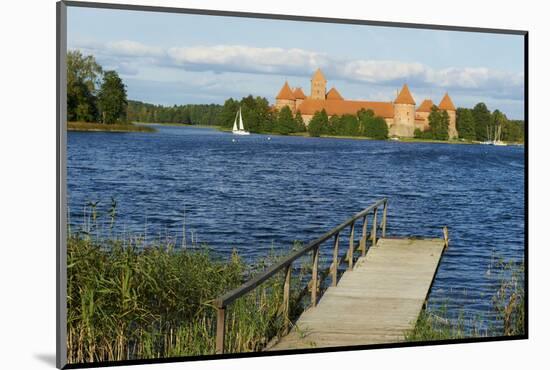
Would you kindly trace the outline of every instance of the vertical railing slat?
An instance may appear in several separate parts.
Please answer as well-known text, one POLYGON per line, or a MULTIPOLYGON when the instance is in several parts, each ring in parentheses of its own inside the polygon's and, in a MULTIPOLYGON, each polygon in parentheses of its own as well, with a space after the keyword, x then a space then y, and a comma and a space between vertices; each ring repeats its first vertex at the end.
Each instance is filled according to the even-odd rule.
POLYGON ((386 234, 386 229, 387 211, 387 204, 388 206, 387 199, 384 203, 383 211, 382 224, 382 238, 384 238, 386 234))
POLYGON ((374 211, 373 218, 372 233, 371 231, 372 237, 372 244, 371 244, 373 247, 377 245, 376 244, 377 240, 376 241, 377 235, 377 218, 378 208, 375 208, 374 211))
POLYGON ((362 234, 360 246, 361 250, 361 255, 364 257, 366 254, 366 250, 367 230, 367 217, 366 215, 363 217, 362 234))
POLYGON ((337 232, 334 237, 333 257, 332 276, 332 286, 336 286, 337 285, 337 281, 338 265, 339 265, 338 260, 339 238, 339 232, 337 232))
POLYGON ((354 228, 355 222, 352 222, 350 228, 349 246, 348 253, 348 263, 349 261, 348 269, 351 270, 353 269, 353 265, 354 239, 354 228))
POLYGON ((289 310, 290 294, 291 274, 292 270, 292 266, 290 263, 285 270, 285 279, 283 291, 283 310, 284 324, 283 331, 285 335, 288 331, 290 321, 289 318, 289 310))
POLYGON ((313 250, 313 265, 312 272, 311 303, 313 307, 315 307, 317 303, 317 299, 318 279, 318 271, 319 251, 320 247, 318 244, 313 250))
POLYGON ((216 336, 216 353, 219 354, 223 354, 224 352, 225 327, 225 307, 218 307, 217 310, 216 336))

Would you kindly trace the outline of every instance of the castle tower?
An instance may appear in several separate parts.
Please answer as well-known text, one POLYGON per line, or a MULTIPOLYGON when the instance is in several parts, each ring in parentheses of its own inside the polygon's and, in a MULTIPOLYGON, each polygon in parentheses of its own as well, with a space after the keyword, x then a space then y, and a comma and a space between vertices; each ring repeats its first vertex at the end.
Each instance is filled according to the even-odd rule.
POLYGON ((311 81, 311 93, 310 98, 317 100, 325 100, 326 92, 326 85, 327 81, 320 69, 318 68, 313 75, 311 81))
POLYGON ((297 111, 299 107, 303 101, 307 98, 303 91, 300 87, 296 87, 293 92, 295 99, 295 107, 297 111))
POLYGON ((406 83, 404 84, 393 105, 394 109, 394 118, 393 125, 390 126, 390 135, 404 137, 414 137, 415 121, 415 106, 416 104, 406 83))
POLYGON ((295 113, 296 105, 296 99, 287 81, 286 81, 276 97, 275 107, 279 110, 285 106, 289 107, 293 113, 295 113))
POLYGON ((438 107, 441 110, 446 110, 449 116, 449 124, 448 131, 450 139, 454 139, 458 137, 458 133, 456 127, 456 109, 448 93, 445 94, 440 103, 438 107))

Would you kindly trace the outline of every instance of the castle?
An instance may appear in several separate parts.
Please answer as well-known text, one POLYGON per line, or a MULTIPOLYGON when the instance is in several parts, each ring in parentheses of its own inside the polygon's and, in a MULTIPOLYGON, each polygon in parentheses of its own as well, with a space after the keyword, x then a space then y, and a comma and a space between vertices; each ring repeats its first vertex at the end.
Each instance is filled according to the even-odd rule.
MULTIPOLYGON (((286 81, 276 97, 275 108, 280 110, 283 106, 288 106, 293 113, 300 112, 304 121, 307 126, 315 113, 324 109, 329 117, 333 115, 356 114, 360 109, 372 110, 374 114, 385 119, 389 129, 390 136, 405 137, 413 137, 415 129, 425 130, 429 128, 429 115, 434 104, 432 100, 426 99, 416 109, 416 103, 406 83, 393 102, 383 102, 346 100, 333 86, 327 93, 326 89, 327 81, 321 70, 317 69, 311 79, 311 93, 307 97, 300 87, 292 89, 286 81)), ((456 128, 456 109, 449 95, 446 93, 437 107, 438 109, 447 111, 449 118, 449 137, 454 139, 458 136, 456 128)))

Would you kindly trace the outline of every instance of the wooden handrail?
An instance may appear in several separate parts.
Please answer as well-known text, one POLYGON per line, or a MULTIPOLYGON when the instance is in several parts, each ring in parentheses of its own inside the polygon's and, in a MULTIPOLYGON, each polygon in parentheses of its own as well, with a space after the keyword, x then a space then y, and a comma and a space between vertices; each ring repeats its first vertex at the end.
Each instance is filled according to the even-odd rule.
MULTIPOLYGON (((313 251, 312 292, 311 297, 313 306, 316 306, 317 296, 318 279, 317 274, 320 249, 321 244, 334 237, 334 263, 337 263, 338 251, 338 243, 340 232, 350 225, 350 246, 348 251, 349 265, 349 269, 353 269, 353 253, 355 250, 353 243, 354 237, 354 226, 357 220, 362 218, 363 225, 360 246, 363 256, 366 249, 366 229, 367 216, 370 212, 374 213, 373 218, 372 231, 370 236, 372 240, 372 245, 376 245, 377 214, 379 206, 383 206, 383 218, 380 226, 382 230, 382 236, 385 236, 386 225, 387 197, 379 200, 347 220, 311 242, 301 249, 294 252, 282 260, 269 267, 265 271, 238 287, 226 293, 214 300, 214 304, 217 309, 216 348, 216 353, 223 353, 224 349, 225 325, 225 317, 226 307, 234 301, 251 291, 276 274, 284 268, 285 274, 283 313, 288 314, 290 280, 291 268, 292 263, 307 253, 313 251)), ((333 280, 331 285, 336 285, 336 273, 333 271, 332 276, 333 280)), ((334 266, 334 270, 338 270, 338 266, 334 266)))

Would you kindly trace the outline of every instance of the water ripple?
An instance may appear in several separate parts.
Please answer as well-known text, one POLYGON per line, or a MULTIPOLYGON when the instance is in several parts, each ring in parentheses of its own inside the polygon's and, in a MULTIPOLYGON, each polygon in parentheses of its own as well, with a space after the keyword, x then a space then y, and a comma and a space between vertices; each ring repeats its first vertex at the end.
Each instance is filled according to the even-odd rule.
POLYGON ((446 302, 450 310, 459 309, 492 320, 491 297, 495 290, 495 282, 490 267, 495 256, 519 260, 523 257, 524 229, 524 153, 522 147, 494 147, 470 145, 443 145, 355 140, 316 139, 296 137, 273 137, 269 142, 264 135, 253 135, 232 141, 233 136, 213 130, 175 127, 159 127, 159 133, 95 134, 70 132, 68 136, 68 186, 70 219, 75 225, 83 221, 85 203, 99 200, 98 212, 107 213, 112 196, 118 201, 118 232, 173 236, 181 244, 184 208, 188 241, 191 231, 200 242, 208 243, 216 252, 229 255, 234 247, 248 260, 264 256, 273 248, 287 250, 294 240, 310 241, 377 199, 386 196, 390 199, 388 214, 388 233, 395 235, 441 236, 441 226, 449 225, 452 244, 444 256, 430 298, 431 302, 446 302))

